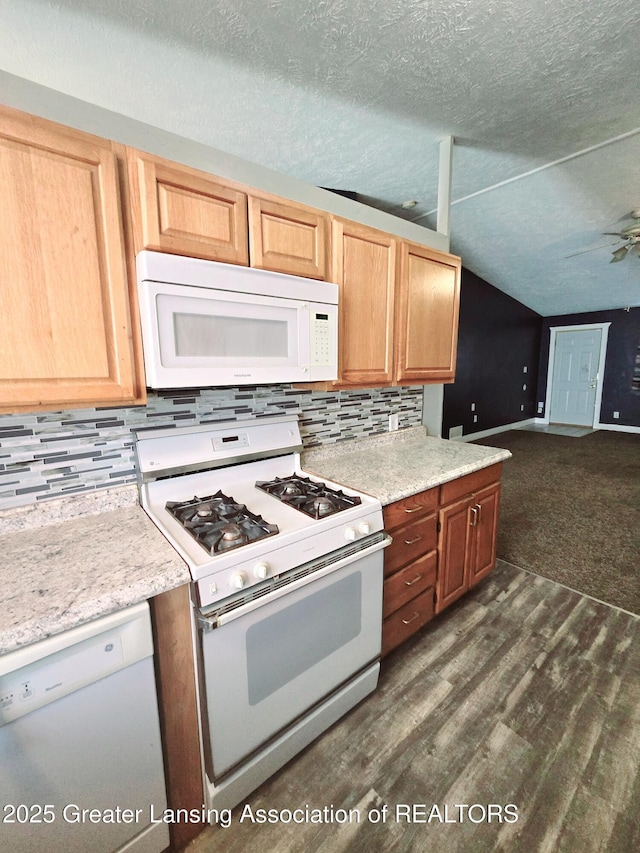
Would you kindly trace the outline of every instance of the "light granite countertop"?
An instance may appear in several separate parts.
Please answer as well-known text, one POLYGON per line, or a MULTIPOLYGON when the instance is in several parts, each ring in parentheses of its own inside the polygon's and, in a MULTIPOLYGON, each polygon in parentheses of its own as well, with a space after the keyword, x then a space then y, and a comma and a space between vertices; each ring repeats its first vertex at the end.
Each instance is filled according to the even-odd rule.
POLYGON ((376 497, 385 505, 505 460, 512 456, 509 450, 448 440, 428 436, 424 427, 414 427, 406 430, 309 450, 302 455, 302 466, 305 471, 376 497))
MULTIPOLYGON (((1 582, 0 599, 3 617, 0 629, 0 654, 31 644, 191 581, 188 567, 139 506, 135 486, 0 511, 1 582)), ((302 457, 302 467, 308 472, 377 497, 385 505, 509 458, 510 451, 429 437, 421 426, 393 433, 307 450, 302 457)))
POLYGON ((92 514, 80 514, 87 507, 82 498, 65 499, 64 503, 51 501, 34 511, 20 512, 3 511, 0 515, 0 550, 2 554, 0 592, 2 619, 0 630, 0 654, 28 645, 106 614, 129 606, 191 581, 188 567, 137 503, 120 497, 115 500, 90 500, 92 514), (37 513, 55 523, 38 524, 37 513))

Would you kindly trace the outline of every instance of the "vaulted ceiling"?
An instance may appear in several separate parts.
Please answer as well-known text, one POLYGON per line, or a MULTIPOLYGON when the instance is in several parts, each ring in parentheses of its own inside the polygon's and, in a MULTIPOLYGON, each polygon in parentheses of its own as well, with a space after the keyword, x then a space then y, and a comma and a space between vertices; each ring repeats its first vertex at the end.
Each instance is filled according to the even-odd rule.
POLYGON ((151 0, 3 0, 0 33, 0 69, 201 142, 315 185, 352 191, 369 204, 435 229, 440 139, 454 136, 450 247, 472 271, 544 316, 640 305, 640 255, 610 264, 611 253, 621 242, 602 233, 628 226, 632 209, 640 208, 640 4, 635 0, 225 0, 184 0, 162 3, 151 0), (418 202, 410 211, 401 208, 405 201, 418 202))

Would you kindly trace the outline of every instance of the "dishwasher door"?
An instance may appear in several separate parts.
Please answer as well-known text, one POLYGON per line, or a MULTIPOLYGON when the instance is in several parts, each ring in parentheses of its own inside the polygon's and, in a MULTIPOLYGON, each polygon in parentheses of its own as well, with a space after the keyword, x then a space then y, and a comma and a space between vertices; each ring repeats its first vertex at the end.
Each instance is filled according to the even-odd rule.
POLYGON ((155 853, 169 846, 168 824, 162 822, 166 799, 153 662, 153 646, 148 604, 142 603, 0 657, 0 837, 2 848, 17 853, 45 850, 49 853, 111 853, 122 850, 155 853))

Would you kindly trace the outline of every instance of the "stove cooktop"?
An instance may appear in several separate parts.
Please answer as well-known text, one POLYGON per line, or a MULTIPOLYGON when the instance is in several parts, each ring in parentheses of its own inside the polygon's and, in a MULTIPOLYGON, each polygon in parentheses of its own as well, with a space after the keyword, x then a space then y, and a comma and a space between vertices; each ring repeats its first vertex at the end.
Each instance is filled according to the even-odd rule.
POLYGON ((140 476, 140 500, 146 512, 188 564, 201 608, 218 602, 242 589, 313 561, 383 529, 382 509, 377 499, 303 471, 298 447, 301 441, 296 417, 286 416, 258 421, 238 422, 188 428, 146 430, 137 435, 136 452, 140 476))

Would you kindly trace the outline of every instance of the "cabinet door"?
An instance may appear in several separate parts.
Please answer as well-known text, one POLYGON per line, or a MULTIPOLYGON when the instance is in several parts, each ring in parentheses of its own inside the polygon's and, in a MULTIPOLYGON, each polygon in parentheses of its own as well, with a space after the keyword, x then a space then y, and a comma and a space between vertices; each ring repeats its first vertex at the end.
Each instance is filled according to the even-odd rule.
POLYGON ((325 280, 328 272, 329 216, 322 213, 291 202, 283 202, 251 196, 249 200, 249 243, 250 265, 262 269, 325 280))
POLYGON ((247 196, 241 189, 217 180, 206 173, 130 149, 128 155, 131 213, 135 253, 143 249, 148 249, 224 262, 248 265, 247 196))
POLYGON ((472 546, 469 512, 473 500, 467 497, 440 510, 439 518, 440 522, 439 557, 438 577, 436 587, 436 613, 440 612, 463 594, 468 588, 468 569, 472 546))
POLYGON ((460 285, 460 259, 413 244, 403 242, 401 246, 400 293, 396 324, 396 381, 405 383, 438 381, 452 382, 455 377, 460 285))
POLYGON ((500 484, 497 483, 474 494, 471 508, 474 540, 473 545, 473 553, 470 565, 469 580, 469 586, 473 586, 487 575, 495 567, 498 516, 500 492, 500 484))
POLYGON ((334 219, 332 230, 332 279, 340 286, 339 305, 339 386, 357 385, 370 387, 389 384, 393 381, 393 324, 396 257, 396 240, 389 235, 355 223, 334 219))
POLYGON ((0 256, 2 260, 0 299, 3 327, 0 339, 0 405, 3 411, 86 405, 120 404, 144 401, 144 382, 138 383, 132 341, 133 333, 118 183, 117 157, 111 143, 4 107, 0 111, 0 183, 3 191, 0 207, 0 256))

